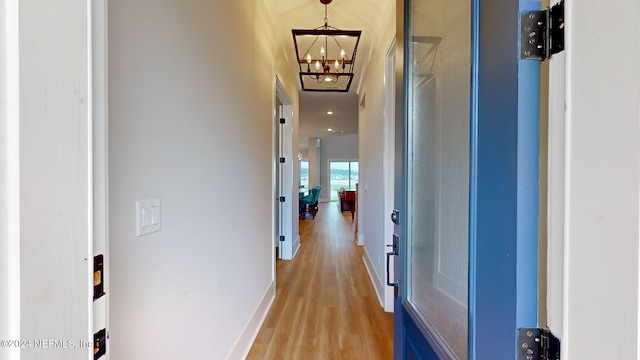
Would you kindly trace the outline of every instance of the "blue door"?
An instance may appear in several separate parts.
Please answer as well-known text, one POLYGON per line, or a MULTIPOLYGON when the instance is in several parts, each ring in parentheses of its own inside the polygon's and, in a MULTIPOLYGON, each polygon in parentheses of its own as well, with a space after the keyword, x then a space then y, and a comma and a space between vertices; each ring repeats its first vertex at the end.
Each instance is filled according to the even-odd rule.
POLYGON ((404 0, 397 3, 404 14, 404 23, 399 29, 403 39, 402 116, 396 116, 396 163, 404 165, 396 174, 395 225, 394 241, 396 245, 395 278, 398 288, 395 306, 395 359, 516 359, 517 328, 537 326, 538 157, 539 67, 538 62, 518 60, 519 12, 541 7, 539 1, 477 0, 404 0))

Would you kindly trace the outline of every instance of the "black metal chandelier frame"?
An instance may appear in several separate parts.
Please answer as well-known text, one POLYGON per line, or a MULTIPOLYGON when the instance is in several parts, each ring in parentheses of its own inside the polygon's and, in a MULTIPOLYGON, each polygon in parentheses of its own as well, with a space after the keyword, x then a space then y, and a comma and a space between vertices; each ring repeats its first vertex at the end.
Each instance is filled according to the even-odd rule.
POLYGON ((301 87, 303 91, 321 91, 348 92, 354 76, 354 66, 359 42, 361 34, 361 30, 341 30, 328 25, 327 12, 327 4, 332 1, 320 0, 325 6, 325 14, 324 25, 316 28, 307 30, 297 29, 292 30, 294 44, 296 52, 297 62, 299 63, 301 87), (344 49, 337 40, 342 37, 350 37, 355 39, 355 45, 350 59, 346 54, 340 54, 340 57, 332 58, 328 52, 329 46, 329 39, 335 42, 339 48, 344 49), (310 88, 305 86, 305 77, 320 83, 330 82, 337 83, 340 77, 348 77, 345 88, 336 89, 331 87, 319 88, 310 88), (316 38, 306 51, 302 55, 298 47, 298 36, 315 36, 316 38), (324 48, 327 52, 326 55, 322 53, 320 58, 312 58, 311 50, 318 40, 324 40, 324 48), (312 71, 312 66, 317 67, 316 71, 312 71), (335 71, 331 70, 332 65, 336 67, 335 71))

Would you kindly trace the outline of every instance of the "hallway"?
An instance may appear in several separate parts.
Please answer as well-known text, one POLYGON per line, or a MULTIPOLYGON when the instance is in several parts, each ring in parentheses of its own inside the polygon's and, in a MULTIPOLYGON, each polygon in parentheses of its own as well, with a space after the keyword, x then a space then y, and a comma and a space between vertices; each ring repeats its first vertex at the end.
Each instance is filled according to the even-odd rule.
POLYGON ((393 359, 393 315, 383 312, 362 259, 363 248, 355 244, 355 224, 351 220, 351 214, 347 212, 341 215, 336 202, 321 203, 315 220, 300 220, 301 248, 293 261, 277 261, 277 290, 275 300, 256 339, 247 359, 393 359))

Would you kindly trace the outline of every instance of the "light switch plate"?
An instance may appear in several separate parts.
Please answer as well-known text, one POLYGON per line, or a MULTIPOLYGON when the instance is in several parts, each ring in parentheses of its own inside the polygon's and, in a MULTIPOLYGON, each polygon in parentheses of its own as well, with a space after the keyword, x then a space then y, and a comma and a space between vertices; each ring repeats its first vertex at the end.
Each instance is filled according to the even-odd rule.
POLYGON ((140 236, 159 231, 161 228, 161 203, 160 199, 149 199, 145 200, 136 201, 136 226, 137 230, 136 232, 137 236, 140 236))

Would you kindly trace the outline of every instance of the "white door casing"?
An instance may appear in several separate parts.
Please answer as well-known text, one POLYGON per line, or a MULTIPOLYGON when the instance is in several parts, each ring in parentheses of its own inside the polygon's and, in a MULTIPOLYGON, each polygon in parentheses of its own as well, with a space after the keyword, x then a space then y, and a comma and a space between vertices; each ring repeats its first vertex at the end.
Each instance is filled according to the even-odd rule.
MULTIPOLYGON (((384 148, 383 152, 384 196, 383 224, 384 234, 384 243, 385 247, 382 251, 383 254, 391 251, 389 245, 393 244, 394 225, 390 218, 394 205, 395 138, 395 89, 396 43, 394 38, 387 53, 385 68, 385 99, 384 148)), ((384 299, 383 306, 386 312, 394 312, 394 288, 385 284, 384 299)), ((393 261, 395 257, 391 256, 387 265, 389 270, 389 279, 394 279, 393 271, 394 267, 393 261)))
POLYGON ((549 177, 549 240, 548 321, 552 332, 561 336, 562 359, 638 359, 639 276, 638 272, 640 219, 640 66, 640 29, 636 24, 640 11, 640 3, 634 0, 624 0, 611 3, 592 0, 584 1, 565 0, 565 52, 554 56, 550 61, 549 177), (607 44, 595 52, 594 44, 607 44))

